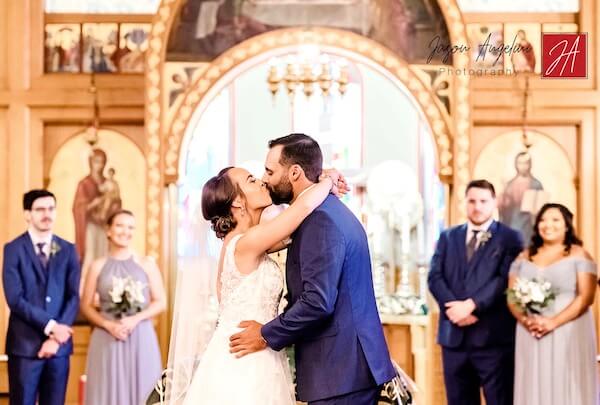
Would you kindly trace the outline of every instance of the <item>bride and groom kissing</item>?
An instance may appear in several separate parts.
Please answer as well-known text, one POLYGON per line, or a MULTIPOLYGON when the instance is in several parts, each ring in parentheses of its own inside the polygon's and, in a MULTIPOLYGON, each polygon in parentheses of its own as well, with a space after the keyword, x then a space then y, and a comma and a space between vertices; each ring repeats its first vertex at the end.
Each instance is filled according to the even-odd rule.
POLYGON ((220 255, 217 282, 219 305, 217 326, 201 356, 183 400, 183 404, 238 404, 275 405, 296 404, 296 400, 317 404, 376 405, 382 385, 396 376, 385 341, 374 295, 367 238, 362 225, 354 215, 336 196, 347 192, 344 177, 334 170, 322 171, 322 153, 317 142, 305 134, 292 134, 270 141, 263 180, 258 179, 242 168, 232 167, 224 169, 205 184, 202 193, 202 212, 223 244, 220 255), (284 285, 283 273, 267 254, 288 247, 286 267, 287 305, 283 313, 277 315, 284 285), (259 222, 263 210, 273 204, 289 203, 289 207, 273 219, 259 222), (294 391, 288 361, 283 349, 293 344, 295 348, 296 386, 294 391))

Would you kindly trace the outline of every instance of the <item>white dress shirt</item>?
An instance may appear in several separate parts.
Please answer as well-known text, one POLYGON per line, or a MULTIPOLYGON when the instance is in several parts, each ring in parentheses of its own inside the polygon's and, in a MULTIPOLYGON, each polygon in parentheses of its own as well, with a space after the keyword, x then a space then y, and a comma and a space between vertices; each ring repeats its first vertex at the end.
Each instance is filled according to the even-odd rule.
MULTIPOLYGON (((37 256, 39 253, 38 243, 44 243, 42 250, 47 257, 50 258, 52 239, 52 234, 41 237, 30 229, 29 228, 28 233, 33 243, 34 252, 37 256)), ((52 330, 57 322, 53 319, 51 319, 44 328, 44 332, 46 336, 49 336, 52 330)))
POLYGON ((28 233, 33 243, 34 251, 37 256, 39 251, 37 244, 40 243, 45 243, 42 249, 46 256, 50 257, 52 237, 52 233, 44 237, 41 237, 33 232, 32 230, 28 230, 28 233))

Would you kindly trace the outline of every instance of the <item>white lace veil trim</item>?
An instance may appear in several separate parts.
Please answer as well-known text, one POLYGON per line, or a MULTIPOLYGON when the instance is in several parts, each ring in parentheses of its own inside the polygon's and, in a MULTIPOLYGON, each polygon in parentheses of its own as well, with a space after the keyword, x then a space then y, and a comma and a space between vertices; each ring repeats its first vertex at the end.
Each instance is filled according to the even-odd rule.
POLYGON ((174 305, 172 326, 166 374, 166 399, 165 404, 172 405, 178 405, 182 404, 192 379, 194 371, 211 338, 216 326, 218 307, 217 298, 210 292, 210 287, 206 281, 206 273, 196 266, 178 271, 174 305))

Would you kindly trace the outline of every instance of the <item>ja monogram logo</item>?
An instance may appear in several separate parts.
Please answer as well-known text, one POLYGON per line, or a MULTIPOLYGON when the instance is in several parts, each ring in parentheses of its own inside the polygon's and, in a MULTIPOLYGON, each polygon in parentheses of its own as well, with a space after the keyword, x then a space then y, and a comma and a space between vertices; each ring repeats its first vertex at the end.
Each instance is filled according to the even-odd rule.
POLYGON ((587 78, 587 33, 542 33, 542 77, 547 78, 587 78))

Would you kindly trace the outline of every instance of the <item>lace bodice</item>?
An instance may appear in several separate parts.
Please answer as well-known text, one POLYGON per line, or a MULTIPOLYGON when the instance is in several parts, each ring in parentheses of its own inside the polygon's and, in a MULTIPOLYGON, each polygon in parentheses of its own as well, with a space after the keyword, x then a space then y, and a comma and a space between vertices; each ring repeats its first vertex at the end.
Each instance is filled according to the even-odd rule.
POLYGON ((235 246, 242 235, 236 235, 229 243, 225 250, 221 279, 221 289, 219 311, 219 324, 237 325, 244 320, 255 320, 263 324, 275 318, 281 298, 283 287, 283 275, 277 264, 265 253, 256 270, 248 274, 243 274, 238 271, 234 258, 235 246))

